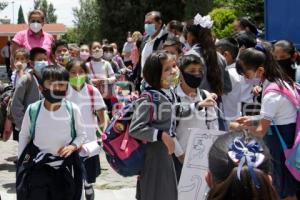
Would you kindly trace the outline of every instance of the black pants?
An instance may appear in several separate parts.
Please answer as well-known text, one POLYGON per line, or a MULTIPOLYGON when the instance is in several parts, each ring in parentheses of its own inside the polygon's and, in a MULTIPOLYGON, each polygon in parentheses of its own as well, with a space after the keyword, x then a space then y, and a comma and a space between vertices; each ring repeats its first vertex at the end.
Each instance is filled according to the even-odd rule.
POLYGON ((11 79, 12 71, 10 65, 10 58, 5 58, 5 62, 7 74, 9 81, 11 79))

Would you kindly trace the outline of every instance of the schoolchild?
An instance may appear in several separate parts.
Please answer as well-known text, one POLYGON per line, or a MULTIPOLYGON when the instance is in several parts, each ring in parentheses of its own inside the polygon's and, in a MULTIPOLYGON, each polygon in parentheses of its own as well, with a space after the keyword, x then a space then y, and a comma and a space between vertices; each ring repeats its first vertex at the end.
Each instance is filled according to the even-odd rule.
POLYGON ((29 70, 29 53, 27 49, 21 48, 22 49, 17 49, 15 52, 14 59, 14 63, 15 69, 12 74, 11 78, 11 82, 12 82, 14 88, 16 87, 17 83, 22 76, 29 70))

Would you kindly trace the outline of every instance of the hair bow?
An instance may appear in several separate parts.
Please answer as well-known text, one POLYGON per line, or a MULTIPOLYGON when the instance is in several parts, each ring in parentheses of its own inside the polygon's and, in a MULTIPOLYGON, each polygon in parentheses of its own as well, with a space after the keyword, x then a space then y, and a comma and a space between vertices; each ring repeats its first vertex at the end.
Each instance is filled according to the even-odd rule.
POLYGON ((214 22, 213 21, 212 19, 211 21, 211 16, 207 15, 208 16, 203 16, 203 17, 198 13, 194 18, 194 25, 199 25, 203 28, 208 28, 208 29, 212 28, 214 22))
POLYGON ((265 156, 264 156, 262 147, 261 146, 257 141, 253 140, 252 140, 246 144, 243 142, 242 138, 235 138, 233 142, 229 148, 228 156, 231 158, 233 162, 238 164, 238 168, 237 173, 238 179, 241 180, 240 175, 242 169, 245 164, 248 166, 250 174, 257 188, 259 185, 256 175, 254 171, 254 168, 259 166, 264 160, 265 156))

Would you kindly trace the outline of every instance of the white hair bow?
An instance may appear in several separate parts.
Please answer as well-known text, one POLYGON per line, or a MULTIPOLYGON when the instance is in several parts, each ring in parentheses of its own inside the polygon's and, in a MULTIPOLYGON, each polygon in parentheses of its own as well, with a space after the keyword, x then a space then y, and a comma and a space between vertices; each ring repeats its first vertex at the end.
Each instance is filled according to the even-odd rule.
POLYGON ((199 25, 203 28, 208 28, 208 29, 212 28, 214 22, 213 21, 211 18, 211 16, 207 15, 202 17, 199 13, 194 17, 194 25, 199 25))

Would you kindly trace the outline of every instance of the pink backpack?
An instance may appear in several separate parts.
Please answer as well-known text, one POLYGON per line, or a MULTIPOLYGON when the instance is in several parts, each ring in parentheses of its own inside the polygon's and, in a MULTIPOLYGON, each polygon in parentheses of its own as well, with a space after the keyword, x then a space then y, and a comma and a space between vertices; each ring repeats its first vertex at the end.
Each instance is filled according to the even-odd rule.
POLYGON ((295 95, 288 89, 285 87, 280 86, 276 83, 272 83, 265 89, 264 94, 265 95, 270 92, 274 92, 279 93, 289 99, 296 108, 297 109, 296 130, 295 139, 293 147, 290 149, 288 149, 286 144, 281 135, 277 127, 276 125, 275 127, 276 133, 279 138, 280 141, 283 148, 286 159, 285 164, 289 170, 296 180, 300 181, 300 90, 299 85, 296 85, 295 90, 295 95))

